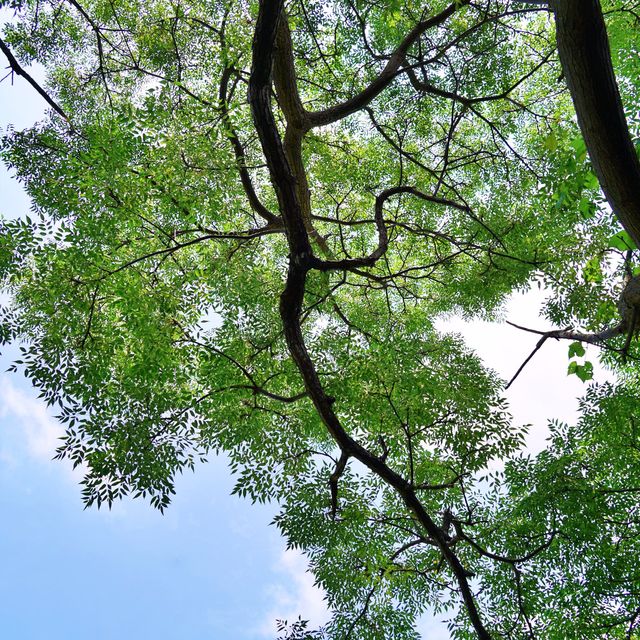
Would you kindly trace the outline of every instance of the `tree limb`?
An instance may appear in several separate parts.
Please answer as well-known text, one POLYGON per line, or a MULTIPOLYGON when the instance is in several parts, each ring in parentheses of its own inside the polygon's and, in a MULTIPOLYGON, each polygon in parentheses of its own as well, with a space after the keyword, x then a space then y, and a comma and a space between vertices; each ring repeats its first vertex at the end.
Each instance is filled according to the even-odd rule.
POLYGON ((362 91, 348 100, 321 111, 307 112, 307 119, 311 127, 323 126, 337 121, 364 108, 388 86, 396 76, 404 61, 408 50, 428 29, 441 25, 459 9, 469 4, 471 0, 456 0, 441 12, 418 23, 406 36, 390 57, 386 65, 377 77, 362 91))
POLYGON ((483 624, 469 580, 469 574, 458 557, 449 546, 439 527, 432 519, 408 482, 349 435, 333 409, 334 399, 327 394, 307 349, 300 322, 307 276, 312 264, 313 256, 295 186, 295 180, 286 157, 270 104, 271 73, 278 22, 282 14, 284 0, 264 0, 260 3, 252 47, 252 66, 249 84, 249 99, 255 124, 278 198, 286 228, 290 254, 286 284, 280 299, 280 312, 286 341, 291 355, 303 379, 308 393, 319 415, 341 450, 356 458, 392 487, 437 545, 455 577, 469 618, 480 640, 489 640, 491 636, 483 624))
POLYGON ((516 372, 505 388, 506 390, 512 385, 528 363, 549 338, 570 340, 575 341, 602 346, 604 341, 625 333, 625 324, 622 322, 614 327, 608 328, 598 333, 584 333, 574 330, 570 327, 563 329, 547 331, 539 331, 524 327, 511 322, 507 321, 509 325, 524 331, 542 336, 533 350, 516 372))
POLYGON ((230 66, 223 70, 220 83, 219 94, 220 106, 224 123, 227 130, 227 136, 232 145, 241 182, 249 203, 254 212, 268 222, 274 224, 278 222, 278 217, 268 210, 262 203, 258 197, 248 171, 244 149, 232 125, 228 108, 228 83, 233 71, 230 66))
POLYGON ((24 78, 44 99, 54 111, 64 118, 65 120, 69 122, 69 118, 64 111, 50 96, 18 62, 4 41, 0 38, 0 49, 7 58, 11 72, 24 78))

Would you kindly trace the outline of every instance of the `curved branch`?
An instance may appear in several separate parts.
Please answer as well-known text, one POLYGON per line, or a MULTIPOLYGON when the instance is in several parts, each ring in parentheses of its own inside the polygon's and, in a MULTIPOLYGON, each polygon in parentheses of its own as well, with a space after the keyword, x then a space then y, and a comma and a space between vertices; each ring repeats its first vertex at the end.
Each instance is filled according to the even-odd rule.
POLYGON ((429 29, 442 24, 457 11, 470 3, 470 0, 456 0, 446 8, 438 14, 420 22, 410 31, 392 54, 382 71, 368 86, 355 96, 341 103, 321 111, 307 112, 308 126, 313 127, 323 126, 337 121, 364 108, 388 86, 396 76, 404 61, 409 48, 429 29))
POLYGON ((249 230, 243 233, 226 233, 211 231, 202 236, 183 242, 177 242, 171 246, 156 250, 130 260, 113 269, 107 271, 99 280, 102 280, 136 264, 156 256, 173 254, 181 249, 209 240, 215 239, 220 240, 237 240, 243 242, 267 235, 277 233, 281 233, 282 229, 276 228, 268 225, 261 228, 249 230))
POLYGON ((376 198, 374 219, 378 232, 378 245, 374 251, 367 256, 360 258, 337 260, 325 260, 315 259, 312 263, 312 267, 321 271, 338 270, 348 270, 373 266, 385 253, 388 247, 388 234, 386 225, 383 218, 383 206, 390 197, 400 194, 408 194, 413 195, 423 200, 451 207, 467 212, 469 208, 454 201, 426 194, 411 186, 399 186, 384 190, 376 198))
POLYGON ((396 194, 415 191, 410 187, 395 187, 384 191, 376 197, 374 218, 378 233, 378 245, 376 249, 366 257, 352 259, 336 260, 323 260, 317 259, 312 263, 313 268, 323 271, 336 270, 345 270, 363 267, 373 266, 379 258, 383 256, 388 247, 388 235, 386 226, 383 217, 383 207, 386 200, 396 194))
POLYGON ((414 70, 410 67, 406 66, 407 74, 412 86, 418 91, 445 98, 459 103, 463 105, 468 106, 485 102, 490 102, 504 100, 508 100, 511 93, 532 76, 545 64, 549 61, 552 51, 543 56, 539 62, 525 74, 507 88, 498 93, 485 96, 471 98, 461 95, 456 92, 441 89, 428 81, 423 81, 418 78, 414 70))
POLYGON ((493 553, 485 549, 474 540, 465 534, 459 521, 454 520, 453 522, 457 537, 471 545, 480 555, 497 561, 513 565, 521 564, 530 560, 550 547, 554 540, 558 532, 555 530, 550 533, 548 540, 523 556, 517 557, 511 557, 493 553))
POLYGON ((307 275, 314 259, 295 187, 295 180, 286 157, 270 104, 271 75, 277 27, 283 8, 284 0, 263 0, 260 4, 252 47, 252 66, 249 87, 249 98, 256 127, 276 191, 287 233, 290 255, 286 285, 280 297, 280 311, 286 342, 292 357, 302 377, 308 394, 327 429, 341 450, 356 458, 395 490, 405 505, 437 545, 455 577, 469 618, 480 640, 489 640, 491 636, 483 624, 469 580, 470 575, 456 554, 449 546, 445 537, 416 495, 409 483, 382 460, 370 452, 347 433, 333 408, 335 400, 327 394, 307 349, 300 322, 307 275))
POLYGON ((244 149, 232 125, 228 108, 228 83, 233 71, 229 66, 223 70, 221 78, 219 92, 219 98, 222 118, 227 130, 227 136, 232 145, 241 182, 250 205, 253 211, 268 222, 273 224, 278 222, 279 218, 267 209, 258 198, 248 171, 244 149))

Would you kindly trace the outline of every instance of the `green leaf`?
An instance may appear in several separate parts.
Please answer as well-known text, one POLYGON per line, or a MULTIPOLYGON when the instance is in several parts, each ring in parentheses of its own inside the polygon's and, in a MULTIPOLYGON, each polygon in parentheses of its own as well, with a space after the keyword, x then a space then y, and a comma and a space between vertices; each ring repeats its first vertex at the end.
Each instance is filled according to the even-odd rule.
POLYGON ((585 382, 593 378, 593 364, 588 361, 581 365, 574 361, 569 363, 568 370, 568 375, 576 375, 581 381, 585 382))
POLYGON ((576 375, 584 382, 593 379, 593 364, 587 360, 583 365, 578 367, 576 371, 576 375))
POLYGON ((576 154, 578 161, 582 162, 586 159, 587 151, 586 145, 582 136, 577 136, 571 141, 570 145, 574 150, 576 154))
POLYGON ((580 342, 574 342, 569 345, 568 353, 569 359, 575 356, 579 357, 583 357, 585 354, 585 350, 583 346, 580 342))
POLYGON ((583 277, 587 283, 598 283, 603 281, 604 276, 602 272, 600 256, 595 256, 587 261, 587 262, 583 269, 583 277))
POLYGON ((555 132, 551 131, 545 138, 543 142, 545 149, 552 152, 556 150, 558 146, 558 141, 555 132))
POLYGON ((585 176, 583 184, 585 188, 590 189, 599 189, 599 182, 597 178, 593 172, 589 171, 585 176))
POLYGON ((611 236, 608 240, 608 245, 609 247, 617 249, 621 251, 634 250, 637 248, 631 237, 627 231, 623 230, 611 236))

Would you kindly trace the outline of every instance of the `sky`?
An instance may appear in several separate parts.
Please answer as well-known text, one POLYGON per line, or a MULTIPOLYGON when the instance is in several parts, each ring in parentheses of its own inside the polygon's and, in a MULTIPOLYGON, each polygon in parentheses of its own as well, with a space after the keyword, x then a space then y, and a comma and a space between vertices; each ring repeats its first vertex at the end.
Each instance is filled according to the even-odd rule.
MULTIPOLYGON (((299 615, 317 625, 327 619, 321 592, 314 587, 302 556, 286 549, 286 543, 269 523, 277 510, 273 505, 256 505, 230 494, 234 484, 223 459, 215 459, 177 480, 175 500, 163 516, 143 501, 123 500, 110 510, 82 509, 78 476, 66 464, 51 460, 61 429, 23 376, 4 373, 17 351, 11 348, 0 354, 0 626, 3 636, 15 640, 128 640, 150 638, 157 640, 275 640, 275 618, 295 619, 299 615)), ((516 422, 532 424, 528 442, 531 452, 543 448, 549 417, 572 422, 583 386, 576 376, 566 377, 568 343, 548 341, 507 393, 516 422)), ((533 348, 538 338, 501 324, 455 319, 441 320, 440 329, 463 333, 472 347, 504 378, 509 379, 533 348)), ((20 129, 42 117, 46 106, 25 81, 0 82, 0 132, 10 124, 20 129)), ((505 319, 538 329, 550 328, 536 313, 546 293, 535 291, 512 298, 505 312, 505 319)), ((4 167, 0 166, 0 215, 14 217, 27 215, 30 201, 4 167)), ((428 640, 445 640, 449 637, 443 625, 427 615, 420 623, 421 636, 428 640)), ((595 362, 597 348, 588 347, 587 357, 595 362)), ((596 378, 603 379, 607 373, 596 367, 596 378)))

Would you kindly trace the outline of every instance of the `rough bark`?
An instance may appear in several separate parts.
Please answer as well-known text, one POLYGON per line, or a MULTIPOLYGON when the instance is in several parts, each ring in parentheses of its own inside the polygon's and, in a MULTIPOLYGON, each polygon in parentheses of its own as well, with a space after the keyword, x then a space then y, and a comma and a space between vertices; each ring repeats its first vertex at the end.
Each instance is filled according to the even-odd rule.
POLYGON ((551 7, 555 15, 558 49, 563 69, 576 111, 579 125, 597 177, 614 214, 640 248, 640 164, 630 136, 612 64, 609 44, 602 12, 599 0, 552 0, 551 7))

